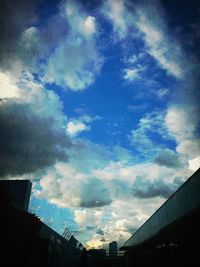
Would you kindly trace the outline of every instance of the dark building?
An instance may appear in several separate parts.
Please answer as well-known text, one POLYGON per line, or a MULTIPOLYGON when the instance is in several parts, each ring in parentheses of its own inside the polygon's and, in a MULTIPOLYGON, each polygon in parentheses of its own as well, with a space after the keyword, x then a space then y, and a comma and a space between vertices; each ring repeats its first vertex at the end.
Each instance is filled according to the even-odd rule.
POLYGON ((31 214, 27 212, 31 187, 31 182, 22 180, 8 181, 1 180, 0 183, 0 209, 1 213, 0 228, 0 266, 17 266, 64 267, 76 267, 80 266, 80 257, 83 247, 73 235, 69 241, 42 222, 40 220, 35 214, 31 214))
POLYGON ((109 254, 110 256, 114 256, 117 255, 117 250, 118 250, 117 246, 117 242, 115 241, 113 241, 109 243, 109 254))
POLYGON ((127 256, 128 266, 173 266, 171 265, 180 266, 188 266, 192 267, 200 266, 200 168, 160 207, 131 237, 131 238, 125 242, 121 249, 125 251, 127 256))
POLYGON ((0 188, 1 186, 2 190, 7 191, 11 199, 11 201, 12 205, 22 210, 27 211, 28 211, 29 202, 30 198, 32 185, 30 181, 28 180, 0 180, 0 188))

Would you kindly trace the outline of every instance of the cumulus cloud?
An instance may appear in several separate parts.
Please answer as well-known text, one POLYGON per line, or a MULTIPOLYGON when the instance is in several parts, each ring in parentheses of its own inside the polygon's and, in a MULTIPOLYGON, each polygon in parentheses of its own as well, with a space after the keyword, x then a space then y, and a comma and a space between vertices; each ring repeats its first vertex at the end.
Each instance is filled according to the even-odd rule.
POLYGON ((68 122, 66 129, 67 133, 71 136, 72 136, 72 137, 77 135, 83 131, 87 131, 90 130, 90 127, 83 123, 79 121, 72 121, 68 122))
POLYGON ((75 217, 74 215, 75 222, 82 226, 92 225, 96 225, 100 222, 102 214, 102 211, 98 210, 90 209, 86 209, 82 210, 78 209, 79 210, 75 210, 74 213, 75 217))
POLYGON ((58 160, 67 160, 68 156, 65 150, 71 146, 69 138, 66 136, 64 128, 62 128, 65 117, 62 111, 62 104, 57 96, 51 91, 46 91, 41 85, 34 81, 33 76, 27 73, 16 83, 12 80, 8 74, 1 73, 2 81, 0 85, 1 89, 0 113, 1 129, 0 134, 1 150, 0 154, 1 162, 0 175, 3 177, 11 175, 21 175, 27 173, 31 173, 53 164, 58 160))
POLYGON ((112 201, 110 197, 110 194, 108 189, 103 182, 103 181, 97 178, 92 178, 82 183, 83 184, 80 194, 81 201, 80 206, 85 207, 100 207, 105 205, 109 205, 112 201))
POLYGON ((65 17, 69 24, 69 32, 65 40, 57 46, 54 53, 50 56, 48 60, 47 67, 44 67, 44 74, 43 81, 49 83, 55 83, 61 87, 68 88, 74 91, 81 90, 90 85, 95 81, 95 77, 99 72, 103 63, 103 59, 98 51, 96 41, 97 36, 96 31, 95 17, 90 16, 86 14, 76 2, 68 1, 62 8, 62 15, 65 17))
POLYGON ((0 64, 1 68, 5 71, 10 70, 14 76, 20 76, 22 71, 27 70, 37 73, 44 83, 55 83, 61 87, 76 91, 84 89, 94 82, 96 77, 100 71, 101 67, 103 63, 103 59, 97 47, 97 38, 98 38, 96 21, 95 17, 88 14, 79 1, 62 1, 58 4, 53 6, 53 12, 48 19, 44 16, 41 24, 41 18, 36 15, 36 10, 40 10, 42 15, 41 7, 45 9, 48 3, 45 0, 41 5, 40 1, 20 1, 15 5, 13 1, 8 1, 3 4, 3 9, 1 9, 3 26, 1 31, 2 41, 0 47, 0 51, 2 60, 0 64))
MULTIPOLYGON (((138 228, 166 199, 171 194, 190 176, 191 172, 189 173, 185 168, 171 168, 153 163, 130 164, 130 161, 119 162, 115 161, 105 162, 79 168, 80 158, 75 154, 73 160, 70 156, 68 163, 58 163, 47 171, 45 175, 41 176, 40 183, 40 189, 34 193, 39 197, 48 199, 49 202, 55 204, 59 207, 68 207, 73 211, 77 225, 80 230, 79 236, 81 237, 86 230, 89 230, 88 235, 83 237, 88 246, 95 246, 102 247, 107 246, 110 240, 116 240, 122 245, 138 228), (101 229, 104 234, 103 236, 98 233, 98 229, 101 229)), ((98 153, 92 155, 93 160, 100 159, 98 153)), ((84 147, 83 152, 87 153, 84 147)))
MULTIPOLYGON (((100 247, 115 239, 121 244, 161 205, 166 198, 178 188, 199 164, 199 143, 197 131, 199 121, 196 94, 193 94, 198 84, 197 64, 193 67, 194 59, 187 67, 185 55, 181 51, 180 44, 166 26, 165 16, 157 1, 150 5, 142 6, 138 1, 133 9, 130 1, 112 0, 104 1, 97 11, 91 13, 78 1, 61 1, 59 7, 52 8, 54 15, 40 21, 34 10, 39 1, 18 1, 15 6, 10 0, 6 2, 7 11, 1 10, 1 17, 6 27, 3 26, 2 41, 0 45, 1 67, 5 71, 0 74, 0 143, 1 147, 0 158, 1 163, 0 172, 1 177, 22 175, 28 173, 30 178, 37 175, 39 186, 33 191, 36 198, 44 198, 58 207, 68 207, 73 211, 75 223, 84 231, 89 230, 93 235, 87 245, 100 247), (54 91, 48 90, 38 82, 55 84, 73 91, 83 90, 94 82, 102 67, 104 59, 100 52, 99 19, 99 11, 112 23, 114 35, 114 41, 119 40, 126 52, 123 56, 128 58, 123 68, 124 80, 133 81, 144 71, 147 57, 155 64, 186 85, 181 84, 182 101, 187 103, 187 108, 177 105, 169 105, 166 111, 156 110, 142 115, 136 128, 132 130, 129 137, 135 149, 140 152, 139 156, 145 156, 148 162, 139 163, 128 149, 118 146, 110 148, 77 138, 80 133, 90 129, 90 123, 99 118, 83 114, 79 117, 67 119, 63 112, 62 103, 54 91), (158 144, 167 139, 176 140, 176 152, 158 144), (181 165, 184 155, 188 156, 190 169, 181 165), (139 52, 134 45, 142 36, 141 48, 139 52), (128 51, 125 41, 134 46, 128 51), (188 98, 188 94, 193 95, 193 100, 188 98), (69 136, 74 138, 70 143, 69 136), (184 65, 184 69, 179 68, 184 65)), ((161 99, 168 95, 168 89, 159 87, 154 94, 161 99)), ((174 90, 174 95, 178 95, 178 90, 174 90)), ((144 109, 148 106, 137 106, 144 109)))
POLYGON ((89 208, 100 207, 107 205, 109 205, 112 201, 109 190, 105 183, 101 180, 97 178, 92 178, 92 175, 83 171, 77 171, 77 168, 73 167, 73 165, 70 161, 70 163, 58 163, 53 167, 48 170, 46 174, 41 177, 40 185, 42 189, 36 192, 37 197, 43 198, 47 198, 49 202, 61 207, 79 207, 85 207, 89 208), (54 189, 56 183, 56 191, 54 189))
POLYGON ((67 156, 65 150, 62 148, 67 148, 69 145, 69 141, 66 137, 64 131, 58 129, 54 129, 53 123, 53 119, 42 118, 32 112, 28 105, 18 103, 11 101, 2 101, 0 105, 0 142, 1 148, 0 157, 1 163, 0 172, 0 176, 13 175, 19 175, 36 171, 39 169, 49 166, 56 162, 56 160, 67 160, 67 156))
MULTIPOLYGON (((93 122, 101 119, 101 117, 97 116, 91 116, 86 113, 85 114, 83 113, 82 115, 77 117, 69 118, 68 121, 66 128, 66 131, 68 135, 72 137, 76 137, 78 135, 82 132, 85 131, 89 131, 91 130, 91 126, 89 124, 93 122)), ((82 111, 81 112, 82 114, 82 111)))
POLYGON ((3 100, 9 98, 18 98, 20 94, 20 90, 16 85, 14 82, 13 83, 8 75, 2 72, 0 72, 0 96, 1 100, 3 100))
MULTIPOLYGON (((90 165, 84 164, 83 168, 81 164, 81 156, 78 157, 79 153, 73 155, 69 153, 70 157, 67 163, 59 163, 47 170, 45 174, 40 177, 40 183, 41 189, 35 193, 39 198, 47 198, 49 202, 61 207, 101 208, 108 207, 115 201, 120 199, 124 201, 140 195, 146 197, 157 197, 159 196, 165 198, 178 187, 176 186, 185 180, 188 174, 185 169, 179 168, 171 168, 161 165, 151 163, 147 164, 136 164, 130 166, 129 163, 123 162, 112 162, 110 157, 110 163, 101 161, 101 157, 96 151, 96 154, 92 154, 93 161, 97 163, 90 165), (178 184, 175 181, 176 176, 181 178, 178 184), (139 182, 137 176, 146 177, 139 182), (136 195, 133 194, 134 189, 136 195)), ((87 160, 87 150, 84 148, 85 157, 87 160)), ((71 148, 73 151, 74 147, 71 148)))
POLYGON ((159 196, 166 198, 168 198, 175 190, 176 186, 167 184, 161 180, 156 180, 152 182, 153 181, 147 181, 144 177, 138 176, 137 176, 133 185, 132 189, 132 193, 135 197, 142 198, 150 198, 154 197, 159 196))
POLYGON ((156 197, 158 198, 152 198, 150 202, 149 199, 141 199, 133 198, 128 200, 130 201, 124 200, 117 200, 112 202, 111 206, 107 207, 106 209, 102 210, 101 220, 98 222, 96 231, 91 238, 87 243, 87 246, 90 247, 94 246, 100 248, 107 248, 110 241, 115 239, 118 243, 119 248, 145 221, 163 202, 162 198, 156 197), (99 229, 101 229, 100 233, 104 235, 103 236, 99 234, 99 229))
POLYGON ((166 166, 166 167, 177 168, 181 166, 180 160, 178 154, 176 154, 173 150, 167 149, 166 149, 158 152, 154 159, 154 161, 156 164, 166 166))
POLYGON ((195 138, 191 140, 182 140, 178 145, 176 148, 176 149, 179 154, 186 155, 190 158, 192 158, 197 157, 200 153, 200 139, 195 139, 195 138))
POLYGON ((165 121, 169 131, 174 137, 177 141, 179 141, 183 139, 190 139, 194 134, 196 127, 197 127, 198 119, 196 116, 195 107, 183 107, 175 105, 168 108, 167 113, 165 119, 165 121))
POLYGON ((184 155, 190 159, 197 157, 200 153, 200 143, 197 132, 198 127, 199 123, 199 119, 197 115, 197 106, 185 106, 184 108, 181 106, 176 106, 178 105, 174 106, 170 106, 167 111, 166 117, 165 118, 165 122, 170 135, 171 134, 176 141, 177 145, 176 149, 178 153, 184 155))
POLYGON ((73 147, 69 150, 70 161, 69 163, 76 169, 87 174, 92 172, 92 171, 96 169, 105 167, 110 161, 112 157, 112 152, 104 146, 102 145, 85 140, 78 139, 73 142, 73 147))
POLYGON ((77 170, 68 165, 64 163, 59 162, 49 169, 46 173, 41 176, 40 181, 41 190, 36 191, 34 192, 35 196, 39 198, 43 198, 48 199, 49 203, 54 204, 60 207, 78 206, 80 202, 80 189, 82 180, 86 179, 85 174, 75 171, 77 170))
MULTIPOLYGON (((168 197, 171 193, 175 191, 180 184, 184 182, 185 179, 191 175, 191 172, 181 167, 180 162, 176 162, 177 158, 175 157, 176 166, 174 166, 174 161, 170 162, 168 158, 161 164, 150 163, 142 164, 135 164, 131 166, 127 166, 121 163, 114 162, 107 165, 105 168, 94 170, 93 174, 100 179, 104 180, 108 187, 113 201, 120 200, 131 199, 131 197, 140 197, 144 196, 149 197, 157 197, 159 196, 164 198, 168 197), (177 177, 181 177, 181 179, 177 180, 177 177)), ((173 156, 177 154, 172 153, 173 156)))

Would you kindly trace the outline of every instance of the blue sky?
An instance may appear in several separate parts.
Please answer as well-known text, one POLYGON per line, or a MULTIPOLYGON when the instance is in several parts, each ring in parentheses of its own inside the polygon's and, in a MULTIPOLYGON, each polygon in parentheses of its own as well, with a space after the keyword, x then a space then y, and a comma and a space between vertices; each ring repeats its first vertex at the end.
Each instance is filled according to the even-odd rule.
POLYGON ((46 1, 29 1, 7 1, 2 12, 2 40, 0 46, 0 132, 1 158, 0 179, 30 179, 33 185, 30 207, 30 211, 37 214, 42 220, 62 235, 66 226, 86 247, 106 247, 110 241, 117 240, 121 245, 143 223, 200 165, 199 112, 200 107, 199 94, 199 19, 200 5, 195 1, 180 1, 154 0, 150 2, 129 0, 83 1, 46 1))

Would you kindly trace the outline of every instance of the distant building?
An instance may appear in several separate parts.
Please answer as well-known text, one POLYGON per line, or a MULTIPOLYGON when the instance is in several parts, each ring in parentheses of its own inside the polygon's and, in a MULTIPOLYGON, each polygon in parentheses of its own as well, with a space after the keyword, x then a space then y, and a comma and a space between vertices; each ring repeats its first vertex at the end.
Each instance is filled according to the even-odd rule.
POLYGON ((32 183, 28 180, 0 180, 0 184, 1 190, 8 192, 12 205, 22 210, 27 211, 28 211, 29 202, 31 193, 32 183))
POLYGON ((111 256, 115 256, 117 253, 117 242, 115 241, 113 241, 109 243, 109 255, 111 256))

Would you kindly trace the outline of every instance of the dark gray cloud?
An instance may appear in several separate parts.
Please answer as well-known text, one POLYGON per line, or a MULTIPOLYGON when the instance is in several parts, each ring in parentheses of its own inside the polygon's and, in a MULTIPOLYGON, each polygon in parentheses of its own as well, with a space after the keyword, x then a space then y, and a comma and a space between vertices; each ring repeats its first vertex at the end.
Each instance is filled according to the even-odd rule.
POLYGON ((96 233, 102 236, 104 235, 104 231, 101 229, 97 229, 96 233))
MULTIPOLYGON (((19 0, 2 0, 0 4, 0 34, 1 38, 0 47, 0 59, 1 57, 0 65, 2 69, 8 70, 12 68, 13 62, 17 62, 20 61, 26 68, 29 67, 34 68, 38 60, 43 60, 52 53, 60 41, 66 37, 68 30, 68 24, 65 18, 59 14, 59 4, 60 0, 19 0)), ((34 71, 38 71, 37 67, 34 71)))
POLYGON ((113 180, 111 181, 111 185, 110 187, 114 196, 118 198, 122 197, 126 197, 130 192, 130 187, 128 182, 119 180, 113 180))
POLYGON ((176 190, 177 186, 177 184, 167 184, 161 180, 149 181, 148 181, 144 178, 140 176, 137 176, 132 188, 131 192, 134 197, 143 198, 151 198, 159 196, 162 197, 167 198, 176 190))
POLYGON ((67 160, 65 149, 69 147, 70 143, 65 134, 64 129, 55 126, 55 118, 41 118, 38 114, 33 112, 29 105, 11 101, 13 100, 0 101, 0 163, 0 176, 3 177, 10 175, 21 175, 34 172, 45 167, 52 165, 58 160, 67 160))
POLYGON ((69 28, 67 20, 62 16, 58 13, 49 18, 45 25, 40 30, 39 35, 39 39, 38 48, 40 52, 40 57, 45 58, 51 55, 54 50, 57 46, 60 43, 65 40, 66 37, 68 33, 69 28))
POLYGON ((87 228, 85 229, 90 231, 95 229, 95 226, 89 225, 88 225, 85 227, 87 228))
POLYGON ((20 46, 16 44, 18 43, 22 33, 24 30, 34 25, 37 21, 37 16, 35 10, 35 6, 42 0, 32 0, 28 1, 24 0, 2 0, 0 6, 0 37, 1 35, 0 49, 1 67, 7 68, 12 62, 13 58, 16 57, 16 54, 23 53, 21 48, 20 52, 20 46))
POLYGON ((102 180, 96 178, 92 178, 92 179, 87 180, 82 186, 80 194, 81 203, 80 204, 81 207, 86 207, 88 208, 106 206, 104 205, 109 205, 112 201, 110 197, 110 193, 109 191, 102 180))
POLYGON ((153 162, 159 165, 168 167, 173 168, 177 168, 181 166, 181 165, 178 154, 177 154, 173 151, 168 149, 164 149, 166 150, 159 151, 155 157, 153 162))

